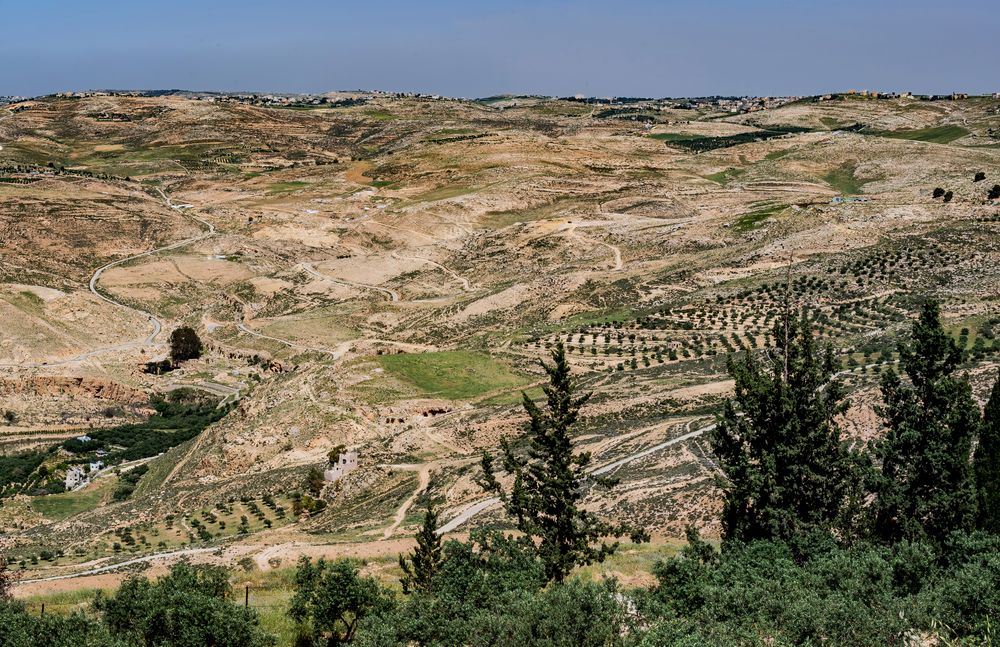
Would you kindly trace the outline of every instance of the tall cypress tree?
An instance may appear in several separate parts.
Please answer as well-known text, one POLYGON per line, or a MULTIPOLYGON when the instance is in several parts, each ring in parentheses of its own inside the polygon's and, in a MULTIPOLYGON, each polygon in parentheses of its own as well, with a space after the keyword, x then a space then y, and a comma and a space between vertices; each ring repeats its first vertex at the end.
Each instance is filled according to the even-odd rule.
POLYGON ((975 452, 973 468, 978 494, 978 526, 982 529, 1000 535, 1000 374, 992 387, 991 395, 984 410, 978 445, 975 452))
POLYGON ((876 459, 882 463, 875 483, 874 534, 883 541, 916 540, 942 541, 951 531, 972 528, 975 520, 976 494, 970 460, 973 441, 978 431, 980 415, 967 380, 956 374, 964 352, 944 331, 937 302, 927 301, 913 326, 911 342, 899 344, 900 362, 908 380, 904 381, 894 370, 883 376, 881 387, 884 404, 879 410, 888 429, 884 438, 874 444, 876 459))
POLYGON ((427 593, 432 591, 434 578, 444 561, 441 538, 436 532, 438 518, 438 514, 433 505, 432 501, 428 497, 423 523, 416 535, 417 545, 408 559, 400 553, 399 560, 399 565, 404 574, 400 579, 404 593, 418 592, 427 593))
POLYGON ((589 394, 577 397, 561 341, 552 353, 553 365, 542 364, 549 377, 549 384, 543 388, 547 401, 543 409, 523 393, 523 405, 530 419, 528 434, 530 441, 526 456, 520 455, 505 438, 501 443, 503 469, 514 478, 510 493, 496 479, 493 455, 485 451, 482 458, 483 477, 480 484, 486 491, 494 493, 501 499, 508 514, 515 518, 520 531, 537 541, 537 551, 549 581, 562 581, 575 566, 599 562, 615 552, 619 543, 605 543, 604 538, 628 536, 635 542, 648 541, 648 534, 627 524, 612 524, 581 508, 587 481, 609 488, 616 483, 612 479, 589 477, 586 471, 593 458, 588 452, 573 453, 571 431, 589 394))
POLYGON ((853 472, 853 457, 841 440, 841 432, 835 419, 848 408, 842 386, 834 379, 835 368, 831 348, 818 348, 806 317, 790 315, 774 327, 775 346, 767 352, 768 359, 762 361, 750 354, 728 364, 728 371, 735 381, 735 395, 727 401, 709 440, 725 477, 723 521, 724 540, 744 542, 760 539, 790 540, 817 531, 828 531, 836 527, 853 472))

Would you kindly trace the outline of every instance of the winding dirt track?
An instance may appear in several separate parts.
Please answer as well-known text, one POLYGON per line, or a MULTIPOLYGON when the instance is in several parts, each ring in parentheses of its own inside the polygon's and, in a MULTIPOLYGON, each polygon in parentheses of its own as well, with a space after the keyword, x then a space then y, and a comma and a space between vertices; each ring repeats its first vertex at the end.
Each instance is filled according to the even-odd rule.
POLYGON ((452 276, 455 280, 461 283, 465 292, 471 292, 473 289, 468 279, 460 275, 456 272, 432 260, 421 257, 399 255, 397 252, 392 252, 391 257, 402 260, 410 260, 422 262, 433 266, 452 276))
MULTIPOLYGON (((105 271, 132 261, 167 251, 171 251, 208 238, 215 235, 216 231, 212 224, 187 212, 186 216, 206 227, 205 231, 196 236, 138 254, 113 261, 96 269, 88 282, 88 287, 91 293, 101 300, 116 307, 145 316, 152 326, 152 330, 146 337, 132 341, 91 350, 70 358, 60 360, 17 364, 0 364, 3 367, 28 368, 69 364, 85 360, 105 353, 144 347, 151 345, 162 330, 164 324, 152 313, 116 300, 111 296, 101 292, 98 288, 99 280, 105 271)), ((157 189, 169 207, 180 211, 182 207, 173 204, 168 196, 161 189, 157 189)))
POLYGON ((246 326, 243 322, 235 324, 238 329, 252 336, 282 344, 293 349, 330 355, 334 360, 338 360, 342 357, 350 350, 350 346, 356 342, 362 340, 351 340, 343 342, 334 349, 321 348, 302 345, 292 341, 267 335, 254 330, 246 326))
POLYGON ((302 263, 300 266, 305 272, 317 278, 352 287, 374 291, 378 292, 388 297, 391 302, 397 302, 401 301, 399 293, 393 290, 373 285, 354 282, 332 277, 321 273, 314 269, 311 263, 302 263))
POLYGON ((384 530, 383 539, 390 539, 405 518, 407 513, 421 493, 426 490, 430 482, 430 464, 397 464, 386 466, 395 469, 410 471, 416 471, 418 474, 418 485, 414 492, 400 507, 395 514, 393 523, 384 530))
MULTIPOLYGON (((711 423, 670 440, 660 443, 589 471, 590 475, 597 476, 606 474, 632 462, 677 444, 700 437, 707 432, 716 428, 717 423, 711 423)), ((459 514, 437 529, 439 535, 454 531, 475 516, 500 504, 500 500, 494 496, 467 505, 459 514)), ((843 370, 833 374, 834 378, 878 366, 898 363, 898 359, 890 362, 875 363, 843 370)))

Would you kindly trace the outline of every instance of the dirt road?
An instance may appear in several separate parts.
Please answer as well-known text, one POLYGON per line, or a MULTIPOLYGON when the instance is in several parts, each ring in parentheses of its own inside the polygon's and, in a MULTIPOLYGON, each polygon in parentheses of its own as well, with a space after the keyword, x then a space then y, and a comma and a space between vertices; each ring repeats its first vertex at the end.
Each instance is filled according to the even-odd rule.
POLYGON ((395 514, 393 523, 384 530, 383 539, 390 539, 405 518, 407 513, 421 493, 427 489, 430 481, 430 464, 395 464, 385 466, 394 469, 418 472, 418 485, 414 492, 399 508, 395 514))
MULTIPOLYGON (((105 271, 141 258, 176 249, 205 239, 215 235, 216 231, 212 224, 191 214, 184 214, 207 228, 201 234, 158 248, 110 262, 96 269, 89 280, 88 289, 97 298, 111 305, 146 317, 152 328, 146 337, 132 341, 91 350, 70 358, 60 360, 17 364, 0 364, 3 367, 34 368, 45 366, 63 365, 82 361, 106 353, 150 346, 162 331, 163 323, 152 313, 119 301, 99 290, 98 285, 101 277, 105 271)), ((170 199, 161 189, 157 189, 169 207, 176 210, 183 208, 173 204, 170 199)))
POLYGON ((311 263, 302 263, 300 266, 305 272, 317 278, 352 287, 374 291, 378 292, 388 297, 391 302, 400 302, 400 297, 399 293, 393 290, 373 285, 354 282, 329 276, 321 273, 315 270, 311 263))
POLYGON ((86 570, 77 573, 39 578, 22 580, 17 583, 19 585, 54 581, 96 575, 109 572, 136 564, 147 563, 158 559, 170 557, 181 557, 216 552, 218 548, 193 548, 153 554, 86 570))
POLYGON ((391 257, 402 260, 410 260, 422 262, 433 266, 452 276, 454 279, 462 284, 463 291, 468 292, 472 292, 472 287, 469 280, 450 269, 432 260, 421 257, 399 255, 397 252, 392 252, 391 257))

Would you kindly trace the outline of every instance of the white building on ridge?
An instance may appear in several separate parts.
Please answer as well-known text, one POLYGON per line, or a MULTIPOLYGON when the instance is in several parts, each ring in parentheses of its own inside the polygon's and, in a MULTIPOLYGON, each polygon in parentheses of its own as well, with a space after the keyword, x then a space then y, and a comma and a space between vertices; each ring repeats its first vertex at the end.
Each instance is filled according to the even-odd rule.
POLYGON ((339 454, 336 464, 324 471, 324 480, 328 482, 333 482, 338 480, 358 468, 358 454, 355 450, 339 454))

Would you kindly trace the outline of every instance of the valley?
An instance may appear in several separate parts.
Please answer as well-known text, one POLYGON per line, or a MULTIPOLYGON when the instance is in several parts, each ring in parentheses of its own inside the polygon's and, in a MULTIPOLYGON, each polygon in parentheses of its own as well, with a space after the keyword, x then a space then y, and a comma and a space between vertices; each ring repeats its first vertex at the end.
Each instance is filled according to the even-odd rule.
POLYGON ((710 103, 645 102, 597 107, 566 99, 519 96, 470 101, 358 92, 302 109, 181 94, 157 96, 49 96, 0 107, 0 458, 18 461, 0 487, 0 545, 30 582, 80 575, 80 586, 164 555, 230 564, 249 556, 263 571, 292 565, 297 553, 395 555, 422 520, 418 504, 428 496, 438 504, 445 534, 512 525, 477 484, 480 453, 524 432, 521 392, 538 401, 546 376, 538 362, 562 342, 581 390, 592 392, 574 441, 594 457, 594 472, 622 479, 614 491, 588 491, 587 508, 606 517, 636 521, 669 546, 692 524, 709 537, 719 536, 719 471, 703 438, 733 387, 725 365, 745 352, 762 354, 789 308, 809 314, 821 341, 830 344, 852 401, 843 421, 852 442, 863 443, 883 432, 874 410, 880 374, 898 363, 897 347, 926 297, 939 300, 947 330, 969 353, 964 369, 981 404, 1000 364, 1000 204, 987 193, 1000 179, 1000 99, 808 98, 753 112, 732 113, 710 103), (57 491, 69 466, 98 459, 97 453, 72 443, 89 435, 120 465, 78 491, 57 491), (167 358, 170 333, 183 325, 195 330, 205 346, 201 355, 159 375, 148 367, 167 358), (310 470, 324 470, 341 447, 358 451, 359 468, 310 492, 310 470), (145 470, 130 484, 128 466, 145 470))

